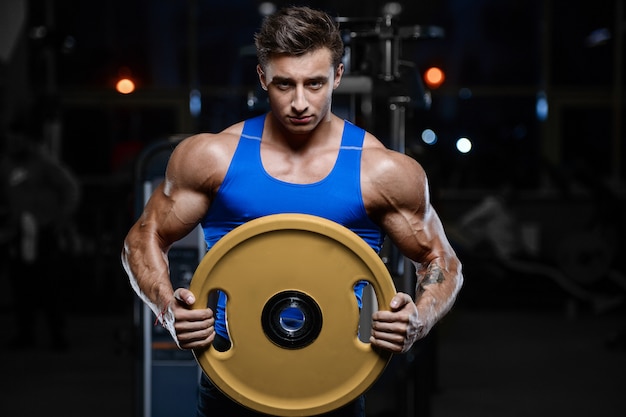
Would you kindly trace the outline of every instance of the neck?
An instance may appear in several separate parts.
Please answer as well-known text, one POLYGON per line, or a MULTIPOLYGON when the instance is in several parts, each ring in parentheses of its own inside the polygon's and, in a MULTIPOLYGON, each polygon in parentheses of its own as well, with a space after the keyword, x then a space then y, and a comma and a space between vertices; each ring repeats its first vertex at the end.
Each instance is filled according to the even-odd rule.
MULTIPOLYGON (((340 119, 332 114, 330 114, 311 130, 300 132, 296 132, 289 130, 274 118, 270 112, 264 131, 263 140, 277 146, 282 146, 298 152, 308 151, 334 144, 337 135, 336 133, 339 125, 343 126, 340 119)), ((339 140, 341 135, 339 133, 339 140)))

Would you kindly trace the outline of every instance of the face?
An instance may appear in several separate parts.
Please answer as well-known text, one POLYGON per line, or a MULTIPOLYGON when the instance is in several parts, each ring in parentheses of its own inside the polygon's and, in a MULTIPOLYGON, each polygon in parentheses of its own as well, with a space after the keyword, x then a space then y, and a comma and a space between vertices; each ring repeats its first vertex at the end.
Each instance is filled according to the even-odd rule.
POLYGON ((267 90, 272 113, 288 132, 299 134, 311 132, 320 122, 330 117, 332 94, 333 90, 338 87, 343 73, 343 63, 336 68, 332 65, 330 51, 326 48, 322 48, 301 56, 274 56, 263 70, 259 65, 257 69, 262 87, 267 90))

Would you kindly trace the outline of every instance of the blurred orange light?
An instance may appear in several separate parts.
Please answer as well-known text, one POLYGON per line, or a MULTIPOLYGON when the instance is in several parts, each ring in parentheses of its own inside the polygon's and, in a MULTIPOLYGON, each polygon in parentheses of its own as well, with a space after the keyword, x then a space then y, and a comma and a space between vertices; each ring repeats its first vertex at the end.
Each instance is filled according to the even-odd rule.
POLYGON ((435 67, 431 67, 426 71, 424 75, 424 79, 429 88, 435 89, 439 87, 445 80, 445 73, 439 68, 435 67))
POLYGON ((132 93, 135 89, 135 85, 133 81, 127 78, 123 78, 118 81, 116 85, 116 89, 119 93, 124 94, 128 94, 132 93))

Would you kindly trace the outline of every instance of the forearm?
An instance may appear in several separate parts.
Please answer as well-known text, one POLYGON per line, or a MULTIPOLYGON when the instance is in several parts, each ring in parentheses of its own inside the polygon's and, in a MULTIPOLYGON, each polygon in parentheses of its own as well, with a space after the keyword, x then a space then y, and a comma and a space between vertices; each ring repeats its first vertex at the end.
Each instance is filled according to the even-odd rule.
POLYGON ((146 243, 149 239, 134 238, 131 232, 125 241, 121 256, 123 266, 129 278, 130 285, 142 301, 148 305, 157 317, 162 320, 163 316, 174 297, 174 292, 169 275, 169 267, 166 251, 155 244, 146 243))
POLYGON ((142 300, 149 304, 151 308, 156 310, 167 305, 173 297, 174 292, 169 277, 167 257, 165 253, 155 255, 135 246, 126 240, 122 253, 122 264, 133 289, 142 300))
POLYGON ((455 259, 443 264, 442 260, 437 258, 426 265, 415 263, 417 277, 415 295, 415 303, 418 310, 418 314, 428 332, 441 318, 447 314, 452 307, 463 283, 463 277, 461 273, 461 266, 455 259))

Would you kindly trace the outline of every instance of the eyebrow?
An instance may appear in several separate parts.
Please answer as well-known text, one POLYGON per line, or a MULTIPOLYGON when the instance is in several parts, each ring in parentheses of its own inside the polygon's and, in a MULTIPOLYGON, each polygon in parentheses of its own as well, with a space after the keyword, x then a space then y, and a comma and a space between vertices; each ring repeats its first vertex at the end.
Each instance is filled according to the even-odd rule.
MULTIPOLYGON (((277 83, 292 82, 295 81, 291 78, 287 77, 276 76, 272 78, 272 83, 277 83)), ((309 79, 305 81, 309 83, 312 82, 320 82, 324 83, 328 81, 330 77, 324 76, 320 76, 316 77, 313 77, 309 79)))

